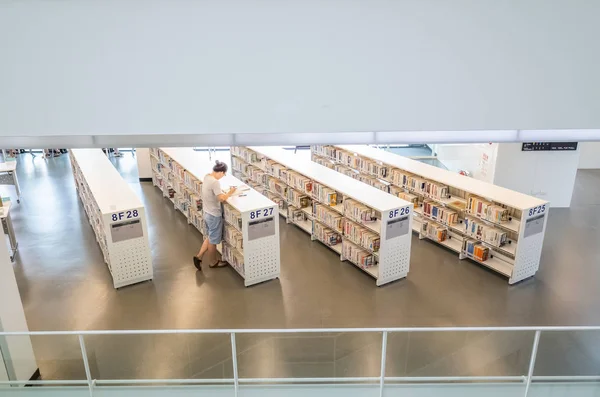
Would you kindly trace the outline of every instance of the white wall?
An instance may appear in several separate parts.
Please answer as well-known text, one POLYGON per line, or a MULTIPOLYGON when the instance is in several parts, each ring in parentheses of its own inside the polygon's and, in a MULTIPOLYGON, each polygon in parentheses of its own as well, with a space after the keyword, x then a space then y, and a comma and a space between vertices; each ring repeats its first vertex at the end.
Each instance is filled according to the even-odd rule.
POLYGON ((522 152, 522 143, 500 143, 498 149, 494 184, 501 186, 550 201, 551 207, 569 207, 571 200, 580 155, 579 150, 559 152, 522 152))
POLYGON ((580 150, 579 169, 600 169, 600 142, 580 142, 578 147, 580 150))
MULTIPOLYGON (((23 307, 8 250, 6 242, 0 240, 0 331, 9 332, 28 331, 28 328, 23 307)), ((6 337, 0 336, 0 347, 2 350, 2 355, 7 364, 8 374, 12 380, 29 380, 38 367, 35 358, 32 345, 29 337, 25 336, 10 336, 6 337)), ((0 367, 5 365, 0 362, 0 367)))
POLYGON ((542 0, 374 0, 284 1, 262 0, 147 0, 140 6, 139 0, 0 1, 0 136, 71 135, 180 134, 292 132, 389 131, 592 128, 600 126, 598 107, 600 48, 599 2, 587 0, 554 1, 542 0))
POLYGON ((138 169, 138 178, 152 178, 152 170, 151 166, 149 148, 136 148, 136 157, 138 169))
POLYGON ((434 150, 437 155, 439 161, 450 170, 456 172, 463 170, 470 172, 471 177, 491 183, 493 183, 494 179, 496 156, 498 144, 490 143, 482 143, 480 144, 440 144, 436 145, 434 150))

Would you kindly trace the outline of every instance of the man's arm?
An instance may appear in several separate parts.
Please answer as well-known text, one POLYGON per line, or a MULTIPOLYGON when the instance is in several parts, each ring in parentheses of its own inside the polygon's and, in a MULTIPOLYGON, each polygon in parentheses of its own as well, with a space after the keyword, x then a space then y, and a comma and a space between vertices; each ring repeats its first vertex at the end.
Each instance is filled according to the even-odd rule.
POLYGON ((223 193, 219 186, 216 187, 220 193, 215 192, 219 201, 220 202, 224 202, 229 198, 235 193, 236 189, 235 187, 230 187, 230 189, 227 193, 223 193))

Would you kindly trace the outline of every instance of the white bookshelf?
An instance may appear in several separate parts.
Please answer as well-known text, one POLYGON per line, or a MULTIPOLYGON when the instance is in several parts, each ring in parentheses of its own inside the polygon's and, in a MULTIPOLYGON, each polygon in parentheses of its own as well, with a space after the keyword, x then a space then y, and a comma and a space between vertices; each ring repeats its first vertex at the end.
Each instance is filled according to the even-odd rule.
POLYGON ((104 257, 113 279, 114 288, 117 288, 153 279, 153 272, 144 205, 128 184, 121 176, 106 156, 101 149, 71 149, 70 158, 77 190, 104 257))
POLYGON ((286 217, 287 222, 294 224, 310 235, 312 240, 320 241, 339 255, 342 261, 346 260, 352 263, 374 278, 379 286, 407 276, 409 269, 411 241, 412 208, 411 203, 367 186, 349 177, 342 176, 334 171, 305 159, 298 158, 288 151, 274 147, 251 147, 231 147, 232 165, 235 175, 278 203, 282 216, 286 217))
POLYGON ((506 276, 511 285, 535 274, 539 267, 549 205, 543 200, 416 161, 402 156, 364 145, 326 145, 311 147, 311 160, 395 195, 399 195, 415 202, 413 230, 418 233, 420 238, 427 238, 458 253, 461 259, 468 258, 506 276))
MULTIPOLYGON (((280 277, 280 254, 278 205, 231 175, 227 175, 219 181, 224 192, 231 186, 237 186, 238 192, 224 203, 224 242, 216 247, 222 257, 244 280, 245 287, 280 277)), ((214 162, 204 158, 191 148, 151 148, 150 159, 153 175, 153 184, 163 192, 163 196, 172 201, 175 209, 181 211, 187 219, 201 233, 206 236, 201 199, 202 180, 212 169, 214 162)))

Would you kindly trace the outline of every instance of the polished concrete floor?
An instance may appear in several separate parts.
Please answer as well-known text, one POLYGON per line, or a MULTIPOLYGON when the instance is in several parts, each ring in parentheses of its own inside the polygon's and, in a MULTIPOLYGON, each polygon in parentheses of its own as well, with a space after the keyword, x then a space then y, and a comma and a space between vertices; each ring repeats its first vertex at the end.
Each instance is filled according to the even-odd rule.
MULTIPOLYGON (((155 280, 116 290, 112 286, 111 278, 77 196, 67 155, 46 160, 26 154, 20 155, 18 169, 23 198, 11 213, 20 247, 14 266, 30 330, 41 330, 355 327, 422 326, 600 325, 600 294, 599 240, 600 171, 579 171, 571 208, 550 210, 540 272, 531 279, 510 287, 505 278, 432 243, 413 238, 411 268, 408 278, 377 289, 374 280, 352 265, 340 262, 335 254, 297 228, 280 221, 281 247, 281 279, 246 288, 233 269, 206 269, 201 273, 194 270, 190 259, 202 242, 202 237, 151 183, 138 183, 136 161, 130 152, 112 161, 146 205, 155 280)), ((392 376, 471 375, 501 375, 524 374, 533 342, 533 333, 462 333, 417 333, 389 335, 387 373, 392 376)), ((93 375, 97 378, 206 378, 231 376, 231 354, 227 335, 165 335, 157 336, 86 337, 93 375)), ((289 335, 238 335, 240 376, 378 376, 381 335, 336 333, 298 337, 289 335)), ((542 334, 536 374, 597 374, 600 369, 600 338, 591 333, 542 334)), ((75 337, 34 337, 33 342, 44 379, 73 379, 85 377, 75 337)))

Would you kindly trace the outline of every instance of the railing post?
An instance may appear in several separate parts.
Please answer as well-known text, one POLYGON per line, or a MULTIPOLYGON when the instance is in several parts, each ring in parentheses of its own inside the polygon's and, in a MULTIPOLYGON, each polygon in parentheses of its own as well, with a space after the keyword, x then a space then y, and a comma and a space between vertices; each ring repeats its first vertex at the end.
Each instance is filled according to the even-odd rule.
POLYGON ((380 397, 383 397, 384 383, 386 367, 387 344, 387 331, 383 331, 382 338, 382 349, 381 362, 380 385, 380 397))
POLYGON ((84 340, 83 335, 79 334, 78 337, 83 360, 86 377, 88 384, 90 397, 93 397, 93 391, 94 383, 92 379, 89 364, 87 353, 84 340))
POLYGON ((239 396, 238 395, 238 372, 237 359, 236 344, 235 333, 233 332, 230 334, 231 338, 232 360, 233 369, 235 397, 239 396))
POLYGON ((531 355, 530 360, 528 372, 525 392, 524 396, 527 397, 531 383, 535 365, 541 331, 537 330, 534 337, 534 341, 531 355))

